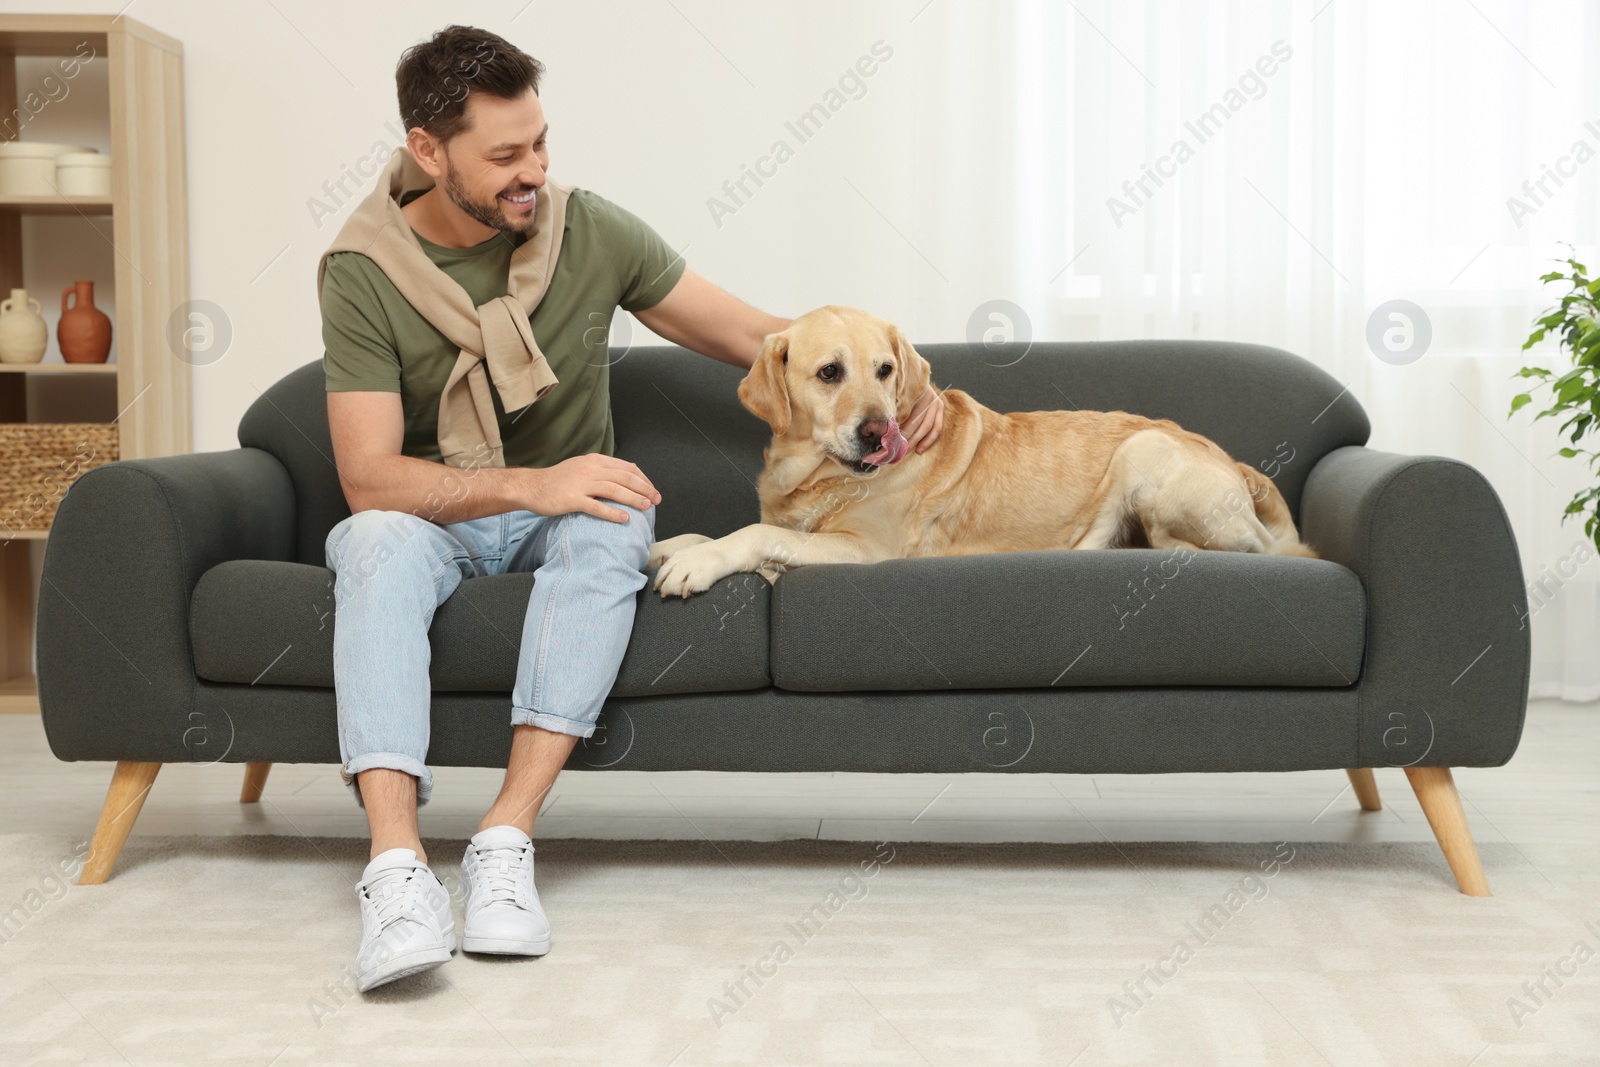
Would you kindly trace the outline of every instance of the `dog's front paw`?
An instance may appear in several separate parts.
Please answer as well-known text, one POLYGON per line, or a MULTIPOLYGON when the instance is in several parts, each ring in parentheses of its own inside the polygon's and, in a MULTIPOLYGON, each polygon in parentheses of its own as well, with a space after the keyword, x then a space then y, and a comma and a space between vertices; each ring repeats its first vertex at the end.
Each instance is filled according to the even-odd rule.
POLYGON ((647 568, 659 566, 677 551, 690 546, 707 542, 713 540, 705 534, 689 533, 676 536, 663 541, 654 542, 650 547, 647 568))
POLYGON ((670 595, 684 597, 706 591, 709 587, 738 569, 728 558, 726 550, 718 542, 707 539, 708 543, 692 545, 674 550, 661 566, 652 587, 660 592, 663 598, 670 595))

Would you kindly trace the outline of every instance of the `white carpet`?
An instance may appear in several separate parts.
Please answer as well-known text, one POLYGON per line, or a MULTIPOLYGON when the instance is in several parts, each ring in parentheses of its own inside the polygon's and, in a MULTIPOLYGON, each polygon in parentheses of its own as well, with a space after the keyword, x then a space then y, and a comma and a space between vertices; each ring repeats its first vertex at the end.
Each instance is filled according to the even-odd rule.
MULTIPOLYGON (((735 842, 551 840, 537 844, 537 884, 555 930, 552 952, 537 961, 458 956, 441 968, 367 995, 354 994, 349 970, 360 928, 352 887, 367 856, 364 842, 350 838, 134 837, 105 886, 69 886, 54 873, 83 851, 67 836, 0 834, 0 1063, 407 1064, 919 1064, 1426 1065, 1600 1064, 1600 958, 1568 958, 1579 941, 1600 954, 1600 849, 1587 845, 1528 851, 1479 841, 1495 898, 1459 895, 1434 844, 1221 844, 975 845, 822 841, 735 842)), ((465 841, 427 841, 436 871, 453 876, 465 841)))

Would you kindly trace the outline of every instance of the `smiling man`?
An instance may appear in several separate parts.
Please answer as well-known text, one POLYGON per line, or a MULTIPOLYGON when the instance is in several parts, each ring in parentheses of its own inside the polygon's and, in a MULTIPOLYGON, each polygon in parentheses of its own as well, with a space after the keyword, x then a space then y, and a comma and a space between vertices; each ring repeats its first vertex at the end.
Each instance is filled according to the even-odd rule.
MULTIPOLYGON (((462 856, 464 951, 539 956, 551 947, 551 929, 534 890, 532 833, 538 811, 577 740, 591 735, 628 643, 661 495, 638 465, 615 457, 606 330, 620 305, 665 339, 723 362, 748 369, 767 337, 791 322, 748 305, 700 277, 642 220, 596 193, 550 180, 549 121, 537 93, 544 66, 494 33, 453 25, 404 53, 395 76, 407 138, 322 258, 319 274, 329 420, 338 471, 352 514, 329 531, 327 565, 335 571, 335 683, 343 778, 366 811, 372 838, 369 861, 356 888, 364 927, 356 967, 361 990, 445 963, 458 943, 449 895, 430 867, 418 832, 417 809, 429 799, 430 627, 435 610, 469 577, 533 570, 510 710, 511 748, 504 783, 462 856)), ((940 430, 943 402, 930 386, 904 428, 911 447, 926 447, 940 430)))

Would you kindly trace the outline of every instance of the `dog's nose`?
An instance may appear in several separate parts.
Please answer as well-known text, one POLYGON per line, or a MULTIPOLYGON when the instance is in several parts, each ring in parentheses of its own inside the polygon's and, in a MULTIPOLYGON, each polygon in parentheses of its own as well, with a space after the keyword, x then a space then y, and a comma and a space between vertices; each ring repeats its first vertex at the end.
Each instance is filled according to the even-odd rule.
POLYGON ((884 418, 870 418, 860 423, 857 432, 863 444, 867 446, 869 451, 876 450, 880 447, 882 437, 888 431, 888 420, 884 418))

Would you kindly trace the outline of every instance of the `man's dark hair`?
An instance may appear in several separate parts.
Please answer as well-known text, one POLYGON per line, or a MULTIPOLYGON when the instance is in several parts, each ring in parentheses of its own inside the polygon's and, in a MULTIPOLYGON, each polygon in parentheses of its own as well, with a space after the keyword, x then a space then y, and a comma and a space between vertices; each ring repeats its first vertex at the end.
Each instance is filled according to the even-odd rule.
POLYGON ((399 108, 406 131, 420 126, 443 144, 467 129, 465 110, 469 94, 476 91, 509 100, 521 97, 530 87, 536 93, 544 65, 494 33, 473 27, 452 25, 437 32, 431 39, 405 50, 395 70, 399 108))

